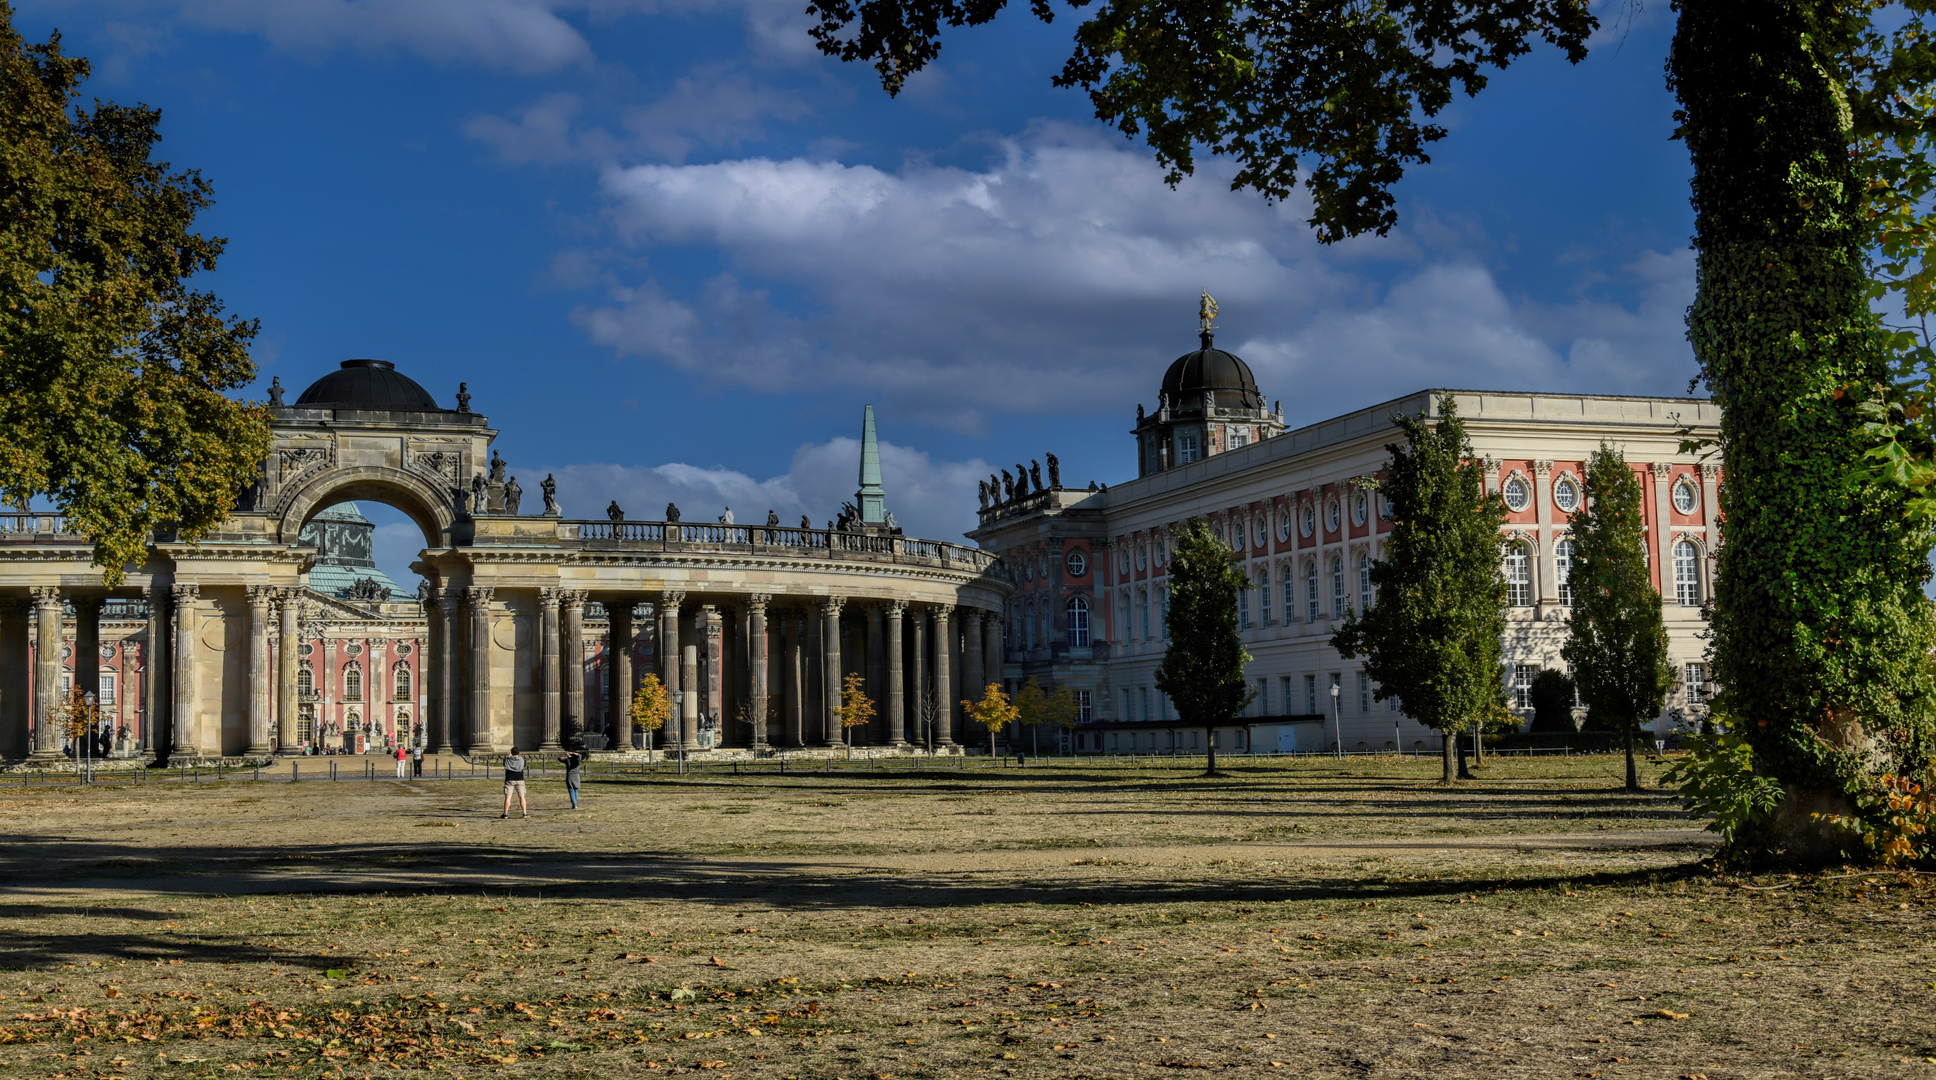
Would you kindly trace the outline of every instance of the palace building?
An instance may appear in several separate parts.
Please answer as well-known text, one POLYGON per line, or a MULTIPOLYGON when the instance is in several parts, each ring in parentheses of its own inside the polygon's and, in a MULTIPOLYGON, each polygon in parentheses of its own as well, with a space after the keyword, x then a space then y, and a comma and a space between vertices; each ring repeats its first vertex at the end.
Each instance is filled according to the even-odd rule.
POLYGON ((1003 677, 1012 688, 1029 679, 1075 690, 1085 724, 1070 736, 1069 750, 1102 752, 1201 751, 1202 732, 1179 728, 1174 711, 1154 685, 1153 674, 1165 651, 1166 555, 1172 534, 1191 517, 1206 517, 1231 546, 1252 584, 1240 597, 1239 617, 1255 693, 1248 716, 1214 736, 1224 750, 1431 750, 1440 737, 1375 697, 1376 687, 1328 644, 1345 614, 1374 602, 1369 570, 1392 526, 1377 494, 1353 481, 1379 473, 1402 434, 1391 422, 1396 414, 1436 416, 1443 398, 1455 399, 1491 489, 1506 502, 1504 575, 1510 604, 1504 648, 1510 704, 1529 718, 1531 678, 1542 668, 1560 668, 1570 604, 1568 516, 1580 506, 1586 460, 1602 442, 1620 449, 1643 484, 1650 566, 1661 594, 1679 680, 1656 729, 1701 712, 1705 690, 1703 611, 1712 579, 1721 477, 1718 467, 1679 450, 1684 428, 1709 437, 1718 430, 1718 407, 1710 400, 1428 389, 1299 428, 1285 429, 1280 408, 1267 410, 1249 365, 1217 349, 1206 317, 1199 350, 1180 356, 1164 373, 1154 411, 1136 410, 1137 480, 1087 491, 1025 483, 1011 493, 997 483, 969 537, 1000 558, 999 569, 1012 584, 1003 677))

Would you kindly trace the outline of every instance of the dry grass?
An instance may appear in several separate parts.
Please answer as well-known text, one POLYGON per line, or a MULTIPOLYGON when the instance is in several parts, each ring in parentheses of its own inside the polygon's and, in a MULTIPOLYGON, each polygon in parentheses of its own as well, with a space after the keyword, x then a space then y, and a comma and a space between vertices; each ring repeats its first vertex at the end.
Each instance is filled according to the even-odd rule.
POLYGON ((1621 793, 1617 758, 1495 762, 1481 782, 1442 792, 1430 761, 1241 764, 1222 781, 1162 767, 907 773, 853 767, 824 775, 595 778, 574 814, 555 783, 536 785, 533 819, 497 820, 498 786, 480 781, 1 789, 0 1076, 481 1075, 827 1077, 1280 1075, 1498 1077, 1936 1076, 1928 889, 1912 878, 1726 881, 1698 866, 1710 844, 1661 792, 1621 793))

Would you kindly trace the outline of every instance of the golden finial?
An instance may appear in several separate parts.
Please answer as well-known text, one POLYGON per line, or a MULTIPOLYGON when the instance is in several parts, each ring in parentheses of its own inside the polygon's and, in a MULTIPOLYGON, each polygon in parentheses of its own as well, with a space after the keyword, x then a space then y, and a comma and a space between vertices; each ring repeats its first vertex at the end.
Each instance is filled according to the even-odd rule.
POLYGON ((1214 298, 1206 290, 1201 293, 1199 313, 1200 325, 1200 333, 1210 333, 1214 331, 1214 321, 1218 314, 1218 305, 1214 298))

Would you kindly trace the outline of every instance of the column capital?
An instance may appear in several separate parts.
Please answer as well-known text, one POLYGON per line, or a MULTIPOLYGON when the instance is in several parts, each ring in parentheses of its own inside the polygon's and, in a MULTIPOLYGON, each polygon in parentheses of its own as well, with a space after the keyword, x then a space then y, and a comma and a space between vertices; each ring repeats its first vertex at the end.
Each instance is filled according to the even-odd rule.
POLYGON ((495 591, 493 587, 470 586, 464 589, 465 598, 468 603, 474 607, 487 604, 493 599, 495 591))
POLYGON ((34 586, 28 589, 34 606, 42 608, 59 606, 61 602, 61 589, 56 586, 34 586))
POLYGON ((1722 471, 1721 466, 1712 464, 1703 464, 1699 467, 1703 482, 1712 483, 1718 481, 1722 471))
POLYGON ((438 590, 434 598, 439 610, 446 614, 455 614, 459 609, 463 599, 461 589, 446 587, 438 590))
POLYGON ((931 605, 931 610, 936 618, 946 618, 952 615, 955 610, 956 605, 946 603, 931 605))
POLYGON ((268 610, 279 594, 280 590, 273 586, 261 585, 250 585, 245 587, 249 605, 253 609, 268 610))
POLYGON ((179 606, 186 606, 194 604, 199 599, 199 585, 192 583, 177 583, 172 586, 171 592, 174 602, 179 606))
POLYGON ((661 612, 676 615, 679 609, 684 602, 686 594, 683 590, 669 590, 661 592, 659 605, 661 612))
POLYGON ((1540 478, 1545 478, 1551 475, 1555 462, 1551 460, 1537 460, 1533 462, 1535 474, 1540 478))
POLYGON ((587 590, 559 589, 559 599, 562 607, 569 612, 580 611, 588 598, 587 590))
POLYGON ((820 600, 819 608, 822 615, 826 617, 837 617, 841 614, 846 602, 846 596, 827 596, 820 600))
POLYGON ((962 618, 971 625, 979 624, 984 617, 986 613, 979 608, 969 607, 963 609, 962 618))
POLYGON ((749 613, 757 613, 764 614, 772 598, 771 594, 759 593, 746 595, 744 601, 749 613))
POLYGON ((1671 474, 1673 466, 1670 462, 1652 462, 1649 467, 1654 478, 1658 482, 1667 480, 1671 474))
POLYGON ((890 618, 898 620, 904 616, 908 608, 907 601, 896 599, 881 605, 884 611, 890 618))
POLYGON ((566 590, 555 587, 541 587, 539 591, 539 598, 542 603, 548 606, 555 606, 559 605, 566 590))

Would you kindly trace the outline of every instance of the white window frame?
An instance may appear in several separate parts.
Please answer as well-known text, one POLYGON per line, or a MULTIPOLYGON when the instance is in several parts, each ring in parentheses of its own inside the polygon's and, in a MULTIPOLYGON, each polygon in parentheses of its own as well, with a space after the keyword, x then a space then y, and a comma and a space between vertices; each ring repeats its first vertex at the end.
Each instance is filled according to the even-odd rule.
POLYGON ((1511 541, 1508 545, 1503 572, 1507 588, 1507 603, 1513 607, 1527 607, 1532 605, 1533 597, 1530 550, 1523 541, 1511 541))
POLYGON ((1570 608, 1574 603, 1574 592, 1570 577, 1572 569, 1574 544, 1570 539, 1559 539, 1555 545, 1555 567, 1557 596, 1561 605, 1570 608))
POLYGON ((1267 566, 1259 569, 1258 584, 1258 590, 1261 624, 1269 627, 1272 623, 1272 601, 1269 570, 1267 566))
POLYGON ((1674 556, 1673 560, 1676 597, 1679 605, 1685 607, 1699 607, 1702 602, 1702 586, 1700 568, 1700 553, 1698 545, 1690 540, 1675 541, 1673 548, 1674 556))
POLYGON ((1531 494, 1529 486, 1522 477, 1512 476, 1507 479, 1501 490, 1502 499, 1509 510, 1514 513, 1524 512, 1531 504, 1531 494))
POLYGON ((1371 574, 1371 556, 1369 551, 1361 551, 1358 556, 1359 596, 1360 609, 1367 611, 1374 605, 1375 597, 1371 574))
POLYGON ((1090 646, 1090 609, 1087 599, 1082 596, 1075 596, 1070 599, 1067 605, 1067 628, 1066 633, 1068 646, 1078 648, 1086 648, 1090 646))
POLYGON ((1332 581, 1332 616, 1335 620, 1344 618, 1349 609, 1346 585, 1345 564, 1343 553, 1334 553, 1332 557, 1331 573, 1332 581))
POLYGON ((1316 559, 1311 559, 1306 562, 1307 598, 1307 622, 1317 622, 1321 616, 1321 601, 1319 589, 1319 573, 1316 559))

